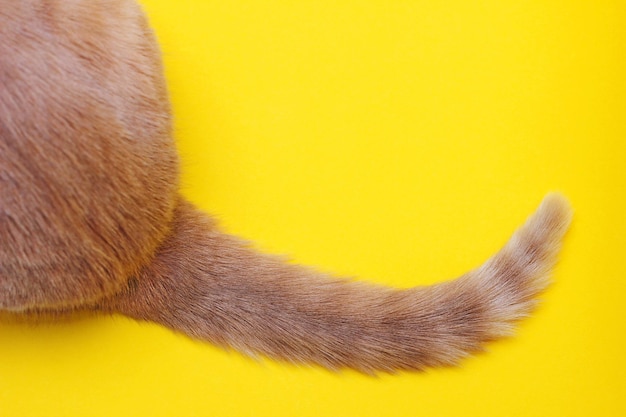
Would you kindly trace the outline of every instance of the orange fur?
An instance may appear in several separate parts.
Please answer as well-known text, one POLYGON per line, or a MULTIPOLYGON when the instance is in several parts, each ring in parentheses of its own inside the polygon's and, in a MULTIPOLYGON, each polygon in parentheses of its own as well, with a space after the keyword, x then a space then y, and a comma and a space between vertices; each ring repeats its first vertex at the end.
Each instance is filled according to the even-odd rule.
POLYGON ((432 286, 401 290, 330 277, 251 250, 236 238, 221 233, 212 220, 178 195, 178 160, 171 132, 171 116, 158 48, 140 7, 132 0, 0 0, 0 306, 0 310, 45 314, 82 309, 125 314, 136 319, 154 321, 194 337, 247 352, 300 363, 311 362, 332 368, 349 367, 366 372, 416 369, 452 363, 481 347, 486 341, 508 334, 514 321, 529 313, 539 292, 544 288, 572 214, 564 198, 552 194, 499 253, 479 268, 455 280, 432 286))

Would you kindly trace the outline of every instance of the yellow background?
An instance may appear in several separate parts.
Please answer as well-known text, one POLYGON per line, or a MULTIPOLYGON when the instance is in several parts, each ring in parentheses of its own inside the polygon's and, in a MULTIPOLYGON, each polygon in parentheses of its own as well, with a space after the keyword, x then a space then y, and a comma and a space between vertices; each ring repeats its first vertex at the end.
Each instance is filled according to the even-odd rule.
POLYGON ((500 247, 549 190, 560 190, 570 198, 576 212, 554 280, 535 315, 521 324, 516 337, 489 345, 489 352, 462 362, 462 367, 373 378, 347 371, 339 373, 253 360, 192 341, 155 325, 141 324, 119 317, 89 318, 40 326, 0 323, 0 416, 8 416, 504 416, 626 416, 625 294, 626 218, 626 3, 619 1, 366 1, 254 1, 144 0, 163 48, 176 118, 176 134, 183 160, 184 192, 190 199, 222 219, 223 228, 257 242, 258 247, 326 270, 401 287, 443 281, 478 265, 500 247))

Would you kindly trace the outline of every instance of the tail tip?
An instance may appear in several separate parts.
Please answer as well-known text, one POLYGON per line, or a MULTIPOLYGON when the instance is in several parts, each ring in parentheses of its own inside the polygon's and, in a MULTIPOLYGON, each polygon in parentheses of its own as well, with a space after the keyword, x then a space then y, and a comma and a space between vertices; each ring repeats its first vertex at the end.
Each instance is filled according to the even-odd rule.
POLYGON ((562 194, 558 192, 550 192, 544 198, 539 208, 538 213, 541 213, 544 220, 551 229, 555 229, 560 231, 563 235, 569 227, 573 217, 573 209, 568 199, 562 194))

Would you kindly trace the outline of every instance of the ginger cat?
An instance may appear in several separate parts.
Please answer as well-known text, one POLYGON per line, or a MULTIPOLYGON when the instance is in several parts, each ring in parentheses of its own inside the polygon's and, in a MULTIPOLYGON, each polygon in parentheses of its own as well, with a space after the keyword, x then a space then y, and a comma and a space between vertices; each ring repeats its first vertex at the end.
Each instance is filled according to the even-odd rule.
POLYGON ((480 267, 455 280, 427 287, 400 290, 326 276, 304 267, 287 264, 275 257, 255 252, 238 239, 220 232, 212 219, 192 206, 178 193, 178 158, 172 137, 171 116, 159 49, 141 8, 132 0, 0 0, 0 310, 29 314, 85 310, 124 314, 133 318, 156 322, 192 337, 243 351, 299 363, 314 363, 331 368, 349 367, 365 372, 411 370, 454 363, 471 352, 479 351, 484 342, 509 334, 515 321, 530 313, 536 296, 546 285, 572 214, 567 201, 552 193, 501 250, 480 267))

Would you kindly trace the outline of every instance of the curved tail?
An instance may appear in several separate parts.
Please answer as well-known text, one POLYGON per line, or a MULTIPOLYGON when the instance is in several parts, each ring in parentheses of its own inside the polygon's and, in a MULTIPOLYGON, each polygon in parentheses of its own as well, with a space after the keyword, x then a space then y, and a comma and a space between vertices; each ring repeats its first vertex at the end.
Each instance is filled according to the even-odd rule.
POLYGON ((330 277, 300 266, 288 264, 275 257, 257 253, 236 238, 219 232, 211 219, 182 200, 178 206, 172 232, 157 253, 153 262, 117 296, 107 300, 105 309, 119 312, 134 318, 156 322, 193 337, 245 352, 300 363, 315 363, 331 368, 348 367, 367 372, 423 369, 432 366, 452 364, 472 352, 479 351, 484 342, 509 334, 515 321, 528 314, 533 307, 535 297, 547 284, 550 271, 555 262, 561 239, 567 230, 571 217, 570 207, 563 197, 552 193, 545 199, 539 208, 500 251, 479 268, 451 281, 430 286, 401 290, 330 277))

